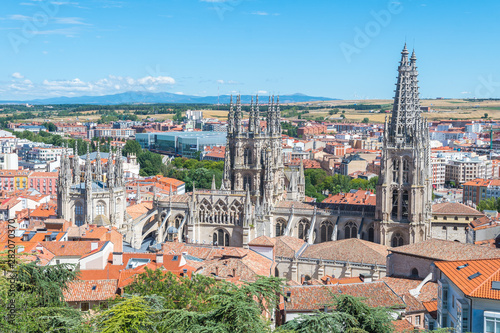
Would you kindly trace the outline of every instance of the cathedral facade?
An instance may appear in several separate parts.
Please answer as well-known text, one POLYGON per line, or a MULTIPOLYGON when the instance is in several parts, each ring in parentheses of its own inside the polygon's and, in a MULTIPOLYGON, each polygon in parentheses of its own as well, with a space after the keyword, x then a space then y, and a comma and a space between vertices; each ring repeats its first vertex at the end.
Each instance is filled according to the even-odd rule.
POLYGON ((396 88, 392 114, 389 122, 386 118, 382 152, 381 171, 378 184, 376 188, 377 202, 376 216, 378 237, 376 241, 382 244, 394 247, 419 242, 429 238, 431 234, 430 222, 432 210, 431 205, 432 197, 430 163, 429 127, 427 121, 421 116, 415 51, 408 59, 409 53, 405 45, 398 70, 399 73, 396 88))
POLYGON ((61 158, 61 165, 58 179, 57 200, 58 206, 57 210, 58 216, 72 222, 78 226, 85 224, 110 225, 122 228, 125 220, 126 194, 124 185, 123 162, 120 147, 116 154, 110 153, 107 164, 103 167, 98 145, 97 156, 93 164, 90 158, 88 147, 85 163, 82 171, 79 155, 71 157, 65 151, 61 158))
POLYGON ((305 201, 305 178, 302 164, 295 170, 283 166, 279 98, 270 97, 265 114, 265 126, 258 98, 251 103, 247 121, 243 121, 244 117, 239 96, 234 104, 232 98, 228 118, 228 130, 222 186, 217 190, 214 179, 211 190, 197 190, 181 195, 175 195, 164 201, 155 202, 158 212, 157 218, 158 228, 154 232, 158 243, 175 239, 186 242, 224 246, 246 246, 252 239, 264 235, 271 237, 285 235, 300 238, 310 244, 348 238, 358 238, 390 246, 397 246, 422 241, 430 236, 431 192, 429 135, 427 122, 421 117, 415 53, 409 59, 406 45, 402 53, 392 115, 386 122, 383 140, 381 170, 376 194, 377 206, 366 205, 362 202, 340 203, 313 203, 305 201))
POLYGON ((214 178, 210 190, 197 190, 194 183, 192 193, 172 195, 167 199, 158 200, 155 195, 151 207, 132 220, 126 211, 123 164, 120 150, 109 158, 104 168, 98 152, 94 166, 87 155, 84 173, 80 169, 80 160, 77 155, 71 159, 66 153, 62 156, 58 190, 58 215, 79 225, 86 223, 117 226, 134 248, 140 248, 146 238, 155 238, 157 245, 169 240, 208 245, 246 247, 250 241, 260 236, 275 237, 285 235, 299 238, 310 244, 350 238, 357 238, 393 247, 422 241, 430 237, 431 196, 430 153, 428 123, 421 117, 415 52, 409 58, 405 44, 400 62, 392 115, 385 123, 380 176, 376 189, 376 205, 367 205, 360 197, 350 202, 318 203, 307 200, 305 193, 306 183, 302 161, 298 167, 285 167, 283 163, 280 103, 279 98, 270 97, 267 105, 260 104, 257 97, 252 102, 247 113, 243 111, 239 95, 234 103, 231 96, 222 184, 218 189, 214 178))

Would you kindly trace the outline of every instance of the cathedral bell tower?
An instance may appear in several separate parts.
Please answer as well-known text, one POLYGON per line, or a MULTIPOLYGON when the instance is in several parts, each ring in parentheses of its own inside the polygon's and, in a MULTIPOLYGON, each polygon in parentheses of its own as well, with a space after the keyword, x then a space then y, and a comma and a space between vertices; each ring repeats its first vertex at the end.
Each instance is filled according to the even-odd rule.
POLYGON ((376 226, 378 238, 374 240, 384 245, 394 247, 423 241, 430 236, 431 196, 432 196, 430 166, 429 128, 426 120, 421 116, 418 87, 416 60, 415 51, 408 60, 408 51, 405 44, 398 70, 399 74, 397 81, 392 114, 389 121, 386 117, 382 153, 381 169, 376 190, 377 203, 376 212, 376 226))

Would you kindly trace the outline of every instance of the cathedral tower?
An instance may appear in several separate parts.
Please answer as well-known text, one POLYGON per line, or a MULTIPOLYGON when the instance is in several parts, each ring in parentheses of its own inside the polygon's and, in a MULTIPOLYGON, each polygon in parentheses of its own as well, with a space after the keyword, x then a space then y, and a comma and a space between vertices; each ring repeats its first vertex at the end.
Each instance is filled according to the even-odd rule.
POLYGON ((398 70, 399 74, 397 81, 392 114, 389 121, 386 118, 383 142, 381 168, 376 194, 377 198, 376 215, 379 243, 393 247, 423 241, 430 235, 431 195, 429 131, 427 121, 421 117, 418 87, 416 60, 415 52, 408 60, 408 51, 405 44, 398 70))
POLYGON ((274 96, 269 98, 266 130, 261 130, 260 119, 260 105, 257 97, 251 100, 248 126, 243 126, 243 114, 240 95, 238 95, 235 106, 231 96, 230 108, 228 116, 228 124, 223 183, 223 190, 245 191, 248 189, 251 195, 256 200, 262 198, 269 202, 262 203, 262 207, 272 207, 277 201, 282 199, 284 194, 284 170, 282 158, 281 119, 279 101, 279 96, 275 103, 274 96))

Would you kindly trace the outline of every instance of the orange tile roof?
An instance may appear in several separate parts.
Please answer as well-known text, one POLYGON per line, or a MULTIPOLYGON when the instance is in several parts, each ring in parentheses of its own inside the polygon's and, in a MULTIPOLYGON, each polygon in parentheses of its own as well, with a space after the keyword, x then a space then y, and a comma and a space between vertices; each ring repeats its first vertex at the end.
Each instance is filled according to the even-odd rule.
POLYGON ((339 260, 352 262, 369 264, 386 265, 386 258, 388 254, 388 250, 387 246, 355 238, 326 242, 310 245, 306 248, 300 257, 309 258, 320 258, 326 260, 339 260))
POLYGON ((67 289, 63 289, 63 294, 65 302, 90 301, 103 301, 115 297, 118 286, 118 280, 114 279, 106 279, 104 280, 78 280, 67 283, 67 289))
POLYGON ((153 207, 152 202, 141 202, 141 203, 126 207, 126 212, 134 219, 135 219, 146 213, 150 211, 153 207))
POLYGON ((372 307, 377 307, 381 306, 388 307, 405 308, 405 305, 401 298, 396 295, 383 281, 349 284, 329 285, 323 285, 285 286, 284 289, 285 296, 289 290, 291 294, 289 302, 284 302, 285 311, 310 311, 321 310, 327 305, 333 303, 336 295, 341 294, 345 294, 363 298, 362 302, 372 307))
POLYGON ((66 241, 58 242, 50 241, 46 242, 44 241, 39 243, 41 246, 56 256, 80 256, 82 257, 86 255, 100 251, 107 242, 105 241, 66 241), (92 250, 92 244, 97 244, 96 249, 92 250))
POLYGON ((48 204, 42 204, 30 213, 31 218, 32 217, 38 217, 47 218, 51 216, 56 216, 56 206, 48 204))
POLYGON ((471 297, 500 300, 500 288, 494 290, 492 283, 496 281, 500 283, 500 259, 485 259, 481 260, 454 261, 446 262, 436 262, 435 265, 465 294, 471 297), (480 275, 473 276, 478 273, 480 275), (458 269, 463 266, 465 267, 458 269))
POLYGON ((415 327, 406 319, 401 319, 393 321, 392 322, 394 328, 394 332, 397 333, 412 333, 415 331, 415 327))
POLYGON ((411 244, 389 249, 390 252, 413 256, 421 257, 436 260, 448 261, 459 260, 488 259, 495 258, 500 258, 500 249, 496 249, 477 245, 460 243, 454 241, 450 241, 432 238, 422 242, 411 244))
POLYGON ((435 214, 458 215, 463 215, 484 216, 484 214, 473 208, 465 205, 461 203, 451 202, 445 202, 432 205, 432 213, 435 214))
POLYGON ((335 195, 331 195, 327 198, 322 201, 322 203, 337 203, 357 205, 361 204, 362 205, 367 205, 376 206, 376 196, 373 192, 365 190, 357 190, 356 192, 340 193, 335 195))

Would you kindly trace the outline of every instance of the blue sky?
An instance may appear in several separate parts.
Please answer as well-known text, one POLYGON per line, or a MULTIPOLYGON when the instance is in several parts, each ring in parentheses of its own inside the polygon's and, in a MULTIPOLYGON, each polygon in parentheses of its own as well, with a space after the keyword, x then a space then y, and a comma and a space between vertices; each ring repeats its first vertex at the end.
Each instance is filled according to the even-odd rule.
POLYGON ((417 54, 422 97, 500 97, 499 32, 500 1, 445 1, 413 0, 389 1, 359 0, 355 1, 319 0, 302 1, 264 0, 5 0, 1 3, 0 30, 0 47, 2 51, 0 73, 0 99, 7 100, 69 96, 110 94, 133 90, 158 92, 163 91, 204 96, 231 93, 254 94, 286 94, 299 92, 311 95, 347 99, 392 98, 400 52, 405 41, 417 54))

